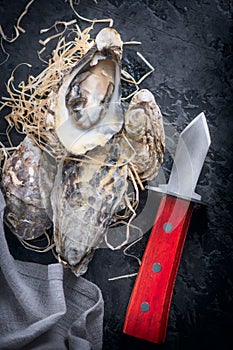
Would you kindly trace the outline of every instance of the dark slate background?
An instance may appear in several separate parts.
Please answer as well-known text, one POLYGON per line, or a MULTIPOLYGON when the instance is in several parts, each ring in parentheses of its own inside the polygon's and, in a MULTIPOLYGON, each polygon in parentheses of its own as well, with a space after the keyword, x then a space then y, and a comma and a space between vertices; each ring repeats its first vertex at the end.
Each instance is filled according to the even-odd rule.
MULTIPOLYGON (((155 68, 155 72, 142 83, 141 87, 149 88, 153 92, 166 120, 166 132, 171 129, 179 132, 201 111, 205 112, 210 130, 212 142, 197 189, 206 204, 196 206, 190 226, 175 286, 171 306, 166 343, 162 345, 155 345, 124 335, 122 329, 127 306, 134 282, 134 277, 110 282, 107 278, 136 272, 138 268, 137 261, 123 255, 123 250, 113 251, 104 248, 97 251, 87 273, 86 277, 100 286, 105 302, 104 337, 104 350, 131 349, 164 349, 168 350, 217 349, 227 350, 233 348, 232 275, 232 220, 231 212, 232 194, 232 72, 232 36, 233 32, 232 21, 233 5, 232 0, 195 0, 191 1, 175 0, 140 1, 112 0, 99 0, 97 4, 90 0, 81 0, 76 7, 81 15, 91 18, 112 17, 114 21, 114 26, 120 33, 124 41, 136 40, 142 42, 141 47, 125 47, 123 66, 130 71, 135 71, 136 77, 141 75, 147 69, 136 55, 136 50, 140 51, 155 68)), ((37 53, 41 48, 39 30, 50 26, 57 20, 69 20, 75 18, 67 3, 60 0, 35 0, 20 25, 27 30, 12 44, 4 43, 4 48, 10 55, 8 60, 0 65, 0 96, 6 95, 5 84, 13 68, 19 63, 28 62, 34 66, 30 69, 22 67, 16 72, 16 80, 26 79, 28 73, 37 75, 44 67, 37 57, 37 53)), ((11 37, 17 19, 28 2, 24 0, 0 0, 0 22, 6 34, 11 37)), ((8 231, 7 235, 12 254, 19 259, 47 263, 55 261, 50 254, 39 254, 26 251, 8 231)), ((149 233, 149 228, 141 241, 131 248, 130 252, 142 257, 149 233)), ((171 158, 167 149, 163 170, 163 174, 166 180, 171 164, 171 158)), ((4 109, 1 113, 1 141, 7 143, 4 133, 6 126, 3 117, 8 111, 4 109)), ((160 197, 155 194, 152 210, 155 214, 160 197)), ((12 132, 14 143, 20 142, 20 137, 12 132)), ((6 56, 0 49, 0 62, 4 61, 6 56)), ((84 28, 89 24, 79 21, 80 27, 84 28)), ((96 32, 102 25, 96 25, 96 32)), ((147 200, 144 194, 144 205, 147 200)))

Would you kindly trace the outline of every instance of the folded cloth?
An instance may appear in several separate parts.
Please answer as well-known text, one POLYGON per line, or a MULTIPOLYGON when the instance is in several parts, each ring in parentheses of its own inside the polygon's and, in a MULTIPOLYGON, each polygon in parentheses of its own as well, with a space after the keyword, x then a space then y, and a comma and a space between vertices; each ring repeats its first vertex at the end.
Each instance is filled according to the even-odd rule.
POLYGON ((71 271, 64 269, 62 265, 57 263, 46 266, 44 265, 14 260, 9 251, 4 232, 3 225, 3 215, 5 203, 2 193, 0 191, 0 264, 1 268, 0 273, 0 349, 47 350, 61 350, 65 349, 74 350, 97 350, 102 348, 103 317, 104 309, 104 305, 102 295, 100 290, 96 285, 81 277, 77 278, 71 271))

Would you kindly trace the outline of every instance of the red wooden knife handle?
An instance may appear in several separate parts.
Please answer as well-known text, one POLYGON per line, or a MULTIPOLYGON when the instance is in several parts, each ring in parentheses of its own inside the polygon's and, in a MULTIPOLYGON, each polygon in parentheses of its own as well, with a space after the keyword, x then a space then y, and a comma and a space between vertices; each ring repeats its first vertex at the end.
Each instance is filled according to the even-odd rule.
POLYGON ((170 305, 174 286, 179 264, 193 208, 193 203, 186 200, 167 195, 162 197, 154 224, 143 256, 142 262, 133 290, 126 315, 123 332, 132 336, 156 343, 162 343, 165 341, 170 305))

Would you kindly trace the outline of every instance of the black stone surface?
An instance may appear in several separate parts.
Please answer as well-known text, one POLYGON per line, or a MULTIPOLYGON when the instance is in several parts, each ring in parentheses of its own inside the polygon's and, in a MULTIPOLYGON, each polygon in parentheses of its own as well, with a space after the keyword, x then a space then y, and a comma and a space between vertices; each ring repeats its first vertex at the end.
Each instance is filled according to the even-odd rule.
MULTIPOLYGON (((232 0, 161 0, 153 1, 99 0, 97 4, 90 0, 81 0, 75 7, 81 15, 90 18, 110 17, 114 19, 114 26, 120 33, 124 41, 136 40, 143 42, 140 47, 129 46, 124 49, 124 66, 130 71, 136 67, 137 78, 146 68, 135 53, 138 49, 155 68, 155 72, 142 83, 141 87, 149 88, 154 94, 166 120, 166 131, 173 130, 180 132, 199 112, 204 111, 209 125, 212 142, 197 188, 206 204, 196 206, 191 222, 176 282, 171 305, 166 344, 156 345, 122 334, 122 329, 126 310, 134 282, 134 278, 128 278, 115 281, 107 281, 111 277, 137 272, 138 266, 136 260, 125 256, 122 250, 99 249, 90 265, 86 277, 101 287, 105 302, 104 337, 104 350, 133 349, 164 349, 168 350, 217 349, 227 350, 233 348, 232 332, 233 328, 232 247, 232 184, 233 180, 232 167, 232 120, 232 91, 233 69, 232 38, 233 30, 232 23, 233 5, 232 0)), ((51 27, 56 20, 70 20, 75 18, 67 2, 60 0, 35 0, 21 24, 26 31, 13 43, 3 42, 4 48, 9 54, 8 60, 4 62, 6 54, 0 49, 0 96, 6 96, 5 84, 13 68, 18 64, 24 62, 33 64, 30 69, 23 66, 16 71, 16 80, 25 80, 28 74, 38 74, 44 67, 36 54, 42 47, 37 41, 45 36, 39 34, 40 29, 51 27)), ((0 0, 0 22, 5 32, 10 38, 14 32, 13 26, 27 3, 25 0, 0 0)), ((7 236, 12 253, 18 259, 47 263, 54 261, 52 255, 34 253, 24 249, 9 232, 7 236)), ((149 229, 141 241, 131 248, 130 252, 142 257, 149 233, 149 229)), ((1 131, 0 140, 7 145, 7 139, 4 132, 7 125, 3 118, 8 111, 2 109, 0 123, 1 131)), ((171 156, 167 150, 162 174, 167 178, 171 164, 171 156)), ((11 133, 15 144, 22 139, 17 134, 11 133)), ((160 197, 155 195, 154 215, 155 214, 160 197)), ((89 24, 79 20, 80 27, 84 28, 89 24)), ((96 25, 96 32, 102 25, 96 25)))

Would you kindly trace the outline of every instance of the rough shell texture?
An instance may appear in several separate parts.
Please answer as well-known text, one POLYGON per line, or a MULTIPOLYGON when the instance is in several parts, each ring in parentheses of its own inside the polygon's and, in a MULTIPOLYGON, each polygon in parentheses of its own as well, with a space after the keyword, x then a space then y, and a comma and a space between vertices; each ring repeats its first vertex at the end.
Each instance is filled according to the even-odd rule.
POLYGON ((111 28, 103 28, 97 35, 95 40, 97 47, 98 51, 102 51, 104 49, 113 49, 116 53, 118 49, 118 54, 121 58, 123 43, 119 34, 115 29, 111 28))
POLYGON ((52 194, 52 202, 54 217, 54 236, 57 252, 61 258, 67 262, 77 276, 82 274, 86 271, 89 260, 91 259, 94 251, 102 241, 108 225, 112 217, 123 197, 127 189, 127 166, 125 166, 125 159, 122 158, 119 146, 113 142, 104 146, 91 151, 87 155, 93 159, 89 164, 83 161, 67 160, 61 164, 56 179, 54 188, 52 194))
POLYGON ((83 154, 97 146, 102 146, 116 133, 121 129, 123 122, 123 118, 120 101, 120 86, 121 66, 122 44, 119 34, 112 28, 105 28, 97 35, 96 42, 93 46, 71 71, 65 75, 58 89, 51 94, 50 101, 50 112, 54 115, 56 132, 60 141, 67 150, 73 154, 77 155, 83 154))
POLYGON ((163 123, 163 119, 159 108, 155 101, 154 97, 150 91, 143 89, 134 95, 125 116, 124 132, 135 152, 135 156, 132 162, 136 169, 141 180, 149 180, 154 178, 157 174, 163 160, 163 156, 165 147, 165 137, 163 123))
POLYGON ((31 138, 27 136, 10 158, 7 159, 4 168, 1 185, 6 199, 5 221, 13 233, 19 237, 28 240, 33 239, 43 234, 52 224, 49 216, 51 217, 50 201, 49 197, 53 183, 55 168, 44 153, 34 144, 31 138))

